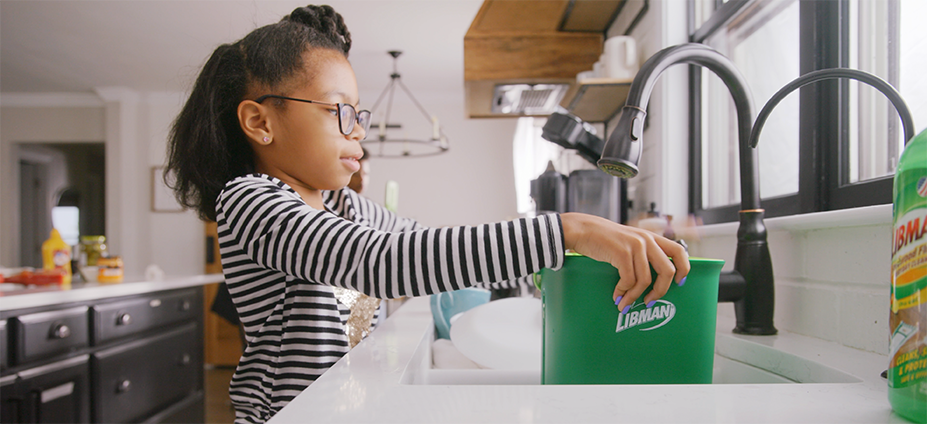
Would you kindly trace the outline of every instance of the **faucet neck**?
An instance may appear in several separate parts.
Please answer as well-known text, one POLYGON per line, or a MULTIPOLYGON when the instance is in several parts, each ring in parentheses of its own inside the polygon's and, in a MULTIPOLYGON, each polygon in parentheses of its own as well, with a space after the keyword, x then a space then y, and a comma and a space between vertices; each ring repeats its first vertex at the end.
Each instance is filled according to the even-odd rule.
POLYGON ((884 94, 892 103, 900 117, 904 132, 904 141, 906 145, 915 135, 915 129, 912 116, 904 100, 895 88, 878 76, 857 70, 844 68, 829 68, 810 72, 797 78, 776 92, 769 100, 758 115, 750 137, 749 146, 754 147, 758 144, 760 133, 767 119, 777 105, 792 92, 806 85, 824 80, 835 79, 852 79, 869 85, 884 94))
POLYGON ((733 98, 737 112, 738 140, 738 147, 740 163, 741 191, 742 210, 760 210, 760 202, 758 181, 757 152, 748 144, 753 124, 754 108, 752 98, 746 81, 731 60, 710 47, 697 43, 689 43, 666 48, 655 54, 643 64, 630 88, 626 105, 646 110, 652 91, 660 75, 670 66, 681 63, 700 65, 714 72, 728 88, 733 98))

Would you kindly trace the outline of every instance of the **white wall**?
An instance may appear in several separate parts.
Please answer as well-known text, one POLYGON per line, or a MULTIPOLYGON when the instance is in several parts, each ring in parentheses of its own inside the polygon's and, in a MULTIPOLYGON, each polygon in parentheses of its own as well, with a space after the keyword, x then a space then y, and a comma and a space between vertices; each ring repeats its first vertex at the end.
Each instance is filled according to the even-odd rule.
MULTIPOLYGON (((512 147, 517 118, 468 119, 464 107, 463 84, 453 91, 425 93, 412 92, 415 97, 429 113, 437 116, 449 141, 450 149, 439 156, 414 158, 371 158, 370 184, 365 195, 383 205, 386 181, 392 180, 399 183, 399 214, 415 219, 427 226, 470 225, 516 218, 518 214, 516 205, 512 147)), ((405 97, 397 92, 390 123, 402 123, 409 137, 417 139, 431 137, 431 124, 405 97)), ((372 126, 368 139, 377 139, 377 130, 372 126)), ((361 93, 362 99, 375 98, 379 93, 369 94, 361 93)), ((371 107, 372 101, 365 105, 371 107)))
MULTIPOLYGON (((147 236, 150 240, 149 262, 163 268, 167 274, 201 274, 205 265, 205 237, 204 226, 193 211, 168 213, 162 212, 152 212, 149 207, 147 214, 147 236)), ((147 146, 143 147, 149 176, 153 167, 163 167, 167 161, 167 140, 170 126, 181 108, 185 98, 182 93, 147 93, 144 98, 147 108, 143 118, 145 139, 147 146)), ((160 183, 161 175, 159 171, 154 177, 157 181, 146 181, 150 200, 151 184, 160 183)))
MULTIPOLYGON (((110 252, 123 256, 128 278, 141 277, 148 265, 157 264, 169 275, 186 275, 203 273, 205 246, 203 225, 192 211, 176 213, 151 212, 152 168, 166 163, 167 131, 186 97, 180 93, 147 93, 119 87, 100 88, 97 94, 80 95, 76 106, 71 94, 52 95, 4 94, 0 138, 0 159, 3 171, 0 175, 0 194, 5 201, 0 209, 0 265, 17 266, 18 181, 10 149, 15 142, 68 142, 105 141, 107 166, 107 234, 110 252)), ((516 119, 469 120, 465 117, 462 82, 458 90, 436 93, 413 93, 429 112, 438 116, 450 141, 449 153, 429 158, 371 159, 372 173, 368 196, 382 204, 387 179, 398 181, 400 188, 399 212, 429 226, 476 224, 517 217, 511 151, 516 119)), ((410 126, 419 118, 430 136, 430 125, 416 109, 395 111, 396 120, 410 126)), ((363 98, 375 98, 378 92, 363 98)))
POLYGON ((16 248, 19 242, 19 179, 17 159, 13 151, 14 143, 46 143, 99 142, 104 141, 103 104, 95 95, 65 95, 52 97, 36 95, 26 97, 4 94, 0 111, 0 200, 0 262, 1 266, 18 266, 20 255, 16 248))

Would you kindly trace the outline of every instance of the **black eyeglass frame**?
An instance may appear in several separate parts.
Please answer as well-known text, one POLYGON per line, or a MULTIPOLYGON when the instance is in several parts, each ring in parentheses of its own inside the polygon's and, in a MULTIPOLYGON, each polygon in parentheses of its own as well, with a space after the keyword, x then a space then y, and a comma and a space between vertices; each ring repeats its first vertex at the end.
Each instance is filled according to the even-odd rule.
POLYGON ((267 94, 269 95, 263 95, 254 100, 257 103, 261 103, 268 98, 272 98, 324 105, 337 107, 338 111, 339 129, 343 135, 350 135, 353 131, 356 122, 361 125, 365 132, 365 138, 369 130, 371 114, 370 110, 362 110, 358 111, 353 105, 345 103, 330 103, 303 99, 277 95, 267 94), (355 118, 349 121, 350 128, 346 131, 342 117, 342 109, 346 107, 351 108, 355 118), (361 114, 366 114, 363 124, 361 121, 361 114))

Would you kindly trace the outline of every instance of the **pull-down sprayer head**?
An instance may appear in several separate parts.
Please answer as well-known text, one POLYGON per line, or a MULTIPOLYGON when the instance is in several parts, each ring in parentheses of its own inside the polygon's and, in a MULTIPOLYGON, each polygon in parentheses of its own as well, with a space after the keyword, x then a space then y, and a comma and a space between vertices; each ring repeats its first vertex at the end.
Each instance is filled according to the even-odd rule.
POLYGON ((641 155, 641 144, 643 133, 643 123, 647 113, 638 107, 625 105, 616 126, 608 140, 597 163, 598 167, 603 171, 611 175, 621 178, 634 178, 639 172, 638 165, 641 155))
POLYGON ((625 106, 615 128, 604 147, 602 155, 596 165, 605 172, 623 178, 630 178, 637 175, 642 148, 643 129, 647 106, 652 91, 659 77, 668 67, 680 63, 688 63, 704 66, 717 74, 730 90, 737 112, 743 210, 759 209, 758 178, 756 165, 756 151, 747 145, 753 123, 753 102, 744 78, 729 59, 710 47, 695 42, 668 47, 656 53, 644 63, 631 84, 625 106))

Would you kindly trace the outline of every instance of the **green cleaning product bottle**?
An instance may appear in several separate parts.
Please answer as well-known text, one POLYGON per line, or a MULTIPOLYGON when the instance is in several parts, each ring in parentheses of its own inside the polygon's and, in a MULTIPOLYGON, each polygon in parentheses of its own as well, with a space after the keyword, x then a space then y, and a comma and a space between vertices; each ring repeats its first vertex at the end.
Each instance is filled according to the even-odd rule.
POLYGON ((889 400, 895 412, 908 419, 920 423, 927 423, 927 129, 909 141, 899 161, 894 181, 891 294, 890 333, 888 383, 889 400))

